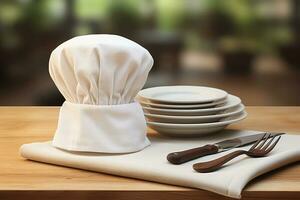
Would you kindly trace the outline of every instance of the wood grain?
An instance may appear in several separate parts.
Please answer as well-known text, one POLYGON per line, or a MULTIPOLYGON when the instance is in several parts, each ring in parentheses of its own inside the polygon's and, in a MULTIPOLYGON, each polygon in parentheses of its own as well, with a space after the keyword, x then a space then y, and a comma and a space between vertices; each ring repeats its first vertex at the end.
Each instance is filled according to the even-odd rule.
MULTIPOLYGON (((0 199, 68 199, 110 199, 114 198, 119 199, 195 199, 216 200, 228 198, 206 191, 161 184, 145 181, 114 176, 75 169, 28 161, 19 156, 19 148, 21 144, 40 141, 46 141, 51 139, 56 128, 59 107, 0 107, 0 156, 1 160, 0 167, 0 199)), ((300 199, 300 163, 298 162, 257 178, 250 183, 243 192, 243 199, 247 200, 258 199, 300 199)), ((300 134, 300 107, 246 107, 249 115, 245 121, 229 127, 236 129, 249 129, 269 131, 284 131, 296 134, 300 134)), ((154 131, 149 129, 149 134, 156 134, 154 131)))

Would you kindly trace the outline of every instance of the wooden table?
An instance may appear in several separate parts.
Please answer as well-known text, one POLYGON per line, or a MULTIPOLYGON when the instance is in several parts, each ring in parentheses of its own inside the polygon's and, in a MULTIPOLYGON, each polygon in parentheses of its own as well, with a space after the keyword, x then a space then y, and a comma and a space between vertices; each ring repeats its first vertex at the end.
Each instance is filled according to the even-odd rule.
MULTIPOLYGON (((51 139, 56 128, 59 107, 0 107, 0 200, 15 199, 20 199, 24 200, 29 199, 70 199, 74 200, 81 199, 127 199, 170 199, 174 200, 191 199, 199 200, 201 199, 210 200, 231 199, 206 191, 186 188, 115 176, 97 173, 51 165, 25 160, 19 155, 18 150, 21 144, 39 141, 45 141, 51 139)), ((300 164, 298 162, 257 178, 247 185, 242 194, 244 200, 261 199, 300 199, 300 164)), ((300 134, 300 107, 246 107, 249 114, 246 120, 236 125, 232 125, 231 128, 276 131, 287 131, 296 134, 300 134)))

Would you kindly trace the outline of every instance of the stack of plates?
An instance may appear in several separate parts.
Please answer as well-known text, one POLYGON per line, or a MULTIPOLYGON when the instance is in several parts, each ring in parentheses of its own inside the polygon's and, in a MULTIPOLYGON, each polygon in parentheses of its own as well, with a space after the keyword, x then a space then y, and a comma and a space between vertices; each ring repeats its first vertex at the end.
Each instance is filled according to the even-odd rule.
POLYGON ((162 134, 173 135, 194 135, 205 134, 220 131, 230 124, 237 122, 243 119, 247 116, 244 106, 239 98, 224 91, 219 89, 207 87, 193 86, 165 86, 161 87, 157 87, 145 89, 139 92, 137 99, 142 105, 148 126, 162 134))

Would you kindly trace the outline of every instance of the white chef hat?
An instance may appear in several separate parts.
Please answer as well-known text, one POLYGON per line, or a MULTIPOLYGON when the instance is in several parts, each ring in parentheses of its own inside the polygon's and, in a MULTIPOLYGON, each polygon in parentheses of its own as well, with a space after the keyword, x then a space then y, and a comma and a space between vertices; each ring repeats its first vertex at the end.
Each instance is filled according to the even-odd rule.
POLYGON ((147 129, 145 120, 142 109, 139 103, 134 101, 135 96, 145 83, 149 72, 153 64, 153 59, 148 51, 138 44, 121 36, 104 34, 98 34, 94 35, 86 35, 73 38, 59 45, 51 54, 49 64, 49 68, 50 74, 57 87, 66 100, 61 107, 59 117, 57 129, 53 141, 53 146, 70 151, 100 152, 111 153, 122 153, 138 151, 144 148, 150 144, 146 134, 147 129))

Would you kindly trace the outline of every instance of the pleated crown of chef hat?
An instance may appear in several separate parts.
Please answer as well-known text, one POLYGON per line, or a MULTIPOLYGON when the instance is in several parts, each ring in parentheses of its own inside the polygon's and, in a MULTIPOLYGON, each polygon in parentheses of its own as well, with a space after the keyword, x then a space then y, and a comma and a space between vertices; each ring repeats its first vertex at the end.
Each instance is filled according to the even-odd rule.
POLYGON ((147 128, 145 119, 140 104, 134 101, 135 96, 144 85, 150 70, 153 64, 153 58, 147 50, 138 44, 130 40, 120 36, 114 35, 98 34, 96 35, 86 35, 73 38, 59 45, 51 54, 49 64, 49 68, 50 74, 57 87, 66 100, 61 107, 59 117, 57 129, 52 144, 56 147, 66 150, 73 151, 116 153, 122 153, 139 151, 149 145, 150 143, 146 135, 147 128))

